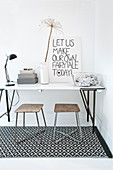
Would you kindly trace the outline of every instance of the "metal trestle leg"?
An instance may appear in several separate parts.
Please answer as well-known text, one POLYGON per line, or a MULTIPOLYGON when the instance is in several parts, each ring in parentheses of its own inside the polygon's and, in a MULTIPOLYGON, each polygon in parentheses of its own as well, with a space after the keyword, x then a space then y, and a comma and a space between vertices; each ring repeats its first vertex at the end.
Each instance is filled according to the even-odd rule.
POLYGON ((58 113, 56 111, 55 115, 54 128, 53 136, 53 140, 57 143, 64 139, 66 137, 68 137, 73 140, 77 142, 81 142, 82 138, 82 132, 80 124, 79 115, 79 113, 77 112, 75 112, 76 119, 77 125, 77 129, 73 131, 68 134, 65 133, 60 131, 56 130, 56 126, 57 118, 58 113), (75 137, 69 136, 71 135, 77 131, 78 130, 79 130, 80 138, 80 140, 73 138, 75 137), (61 134, 64 136, 55 141, 55 134, 56 132, 61 134))

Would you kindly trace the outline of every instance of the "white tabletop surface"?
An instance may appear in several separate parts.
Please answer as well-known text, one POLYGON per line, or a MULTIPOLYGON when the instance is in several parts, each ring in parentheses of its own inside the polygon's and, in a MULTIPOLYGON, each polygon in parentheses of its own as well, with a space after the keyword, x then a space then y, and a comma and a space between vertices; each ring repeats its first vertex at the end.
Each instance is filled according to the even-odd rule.
POLYGON ((76 86, 72 83, 51 83, 44 85, 37 83, 35 84, 15 84, 15 86, 5 86, 5 84, 0 84, 0 89, 11 90, 80 90, 81 88, 84 89, 91 89, 89 90, 95 89, 100 90, 104 90, 105 88, 101 86, 97 86, 83 87, 78 87, 76 86))

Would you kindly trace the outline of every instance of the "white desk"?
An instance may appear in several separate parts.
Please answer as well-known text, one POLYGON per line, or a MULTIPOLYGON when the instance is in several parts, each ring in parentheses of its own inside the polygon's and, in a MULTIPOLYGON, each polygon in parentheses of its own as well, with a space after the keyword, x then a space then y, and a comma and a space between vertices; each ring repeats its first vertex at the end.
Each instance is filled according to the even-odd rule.
POLYGON ((84 89, 95 90, 93 89, 100 90, 104 90, 105 88, 101 86, 97 86, 85 87, 78 87, 76 86, 72 83, 50 83, 46 85, 42 85, 38 83, 34 84, 23 84, 25 85, 19 84, 15 84, 15 86, 5 86, 4 84, 0 84, 0 91, 1 89, 8 90, 77 90, 84 89))
POLYGON ((13 101, 15 92, 15 90, 36 90, 40 91, 47 90, 47 91, 51 90, 55 91, 54 90, 76 91, 76 90, 81 92, 80 93, 85 109, 87 113, 87 121, 89 121, 89 116, 90 116, 92 123, 93 128, 93 132, 94 132, 95 120, 95 104, 96 96, 96 92, 100 90, 104 90, 105 88, 101 86, 82 87, 77 87, 73 85, 75 84, 71 83, 50 83, 47 85, 42 85, 38 83, 36 84, 31 85, 33 84, 28 85, 30 84, 23 85, 15 84, 15 86, 5 86, 4 84, 0 84, 0 89, 1 93, 0 98, 1 99, 2 94, 3 90, 5 90, 6 98, 6 100, 7 112, 3 114, 0 118, 6 114, 7 114, 8 118, 8 121, 10 121, 10 113, 12 106, 13 101), (89 105, 89 101, 90 99, 89 94, 92 90, 93 92, 93 113, 91 113, 89 105), (10 106, 9 107, 8 95, 8 91, 11 90, 13 91, 12 98, 10 106), (87 92, 87 96, 86 94, 87 92))

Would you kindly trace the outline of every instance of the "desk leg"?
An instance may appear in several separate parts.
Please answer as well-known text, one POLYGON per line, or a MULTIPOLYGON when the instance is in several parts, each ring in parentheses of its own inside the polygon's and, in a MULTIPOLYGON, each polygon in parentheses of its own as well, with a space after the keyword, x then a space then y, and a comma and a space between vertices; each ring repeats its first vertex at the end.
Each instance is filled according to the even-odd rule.
MULTIPOLYGON (((0 98, 0 102, 1 102, 3 91, 5 89, 1 89, 0 92, 1 90, 0 98)), ((4 115, 6 115, 7 112, 4 113, 1 115, 0 116, 1 119, 4 115)))
POLYGON ((93 93, 93 123, 92 121, 93 125, 93 132, 94 134, 95 121, 95 110, 96 98, 96 90, 94 90, 93 93))
POLYGON ((15 93, 15 90, 13 90, 12 99, 9 107, 8 93, 8 90, 5 90, 6 94, 6 102, 7 112, 8 118, 8 122, 10 122, 10 112, 12 108, 13 101, 15 93))
POLYGON ((13 103, 14 96, 15 94, 15 90, 13 90, 12 99, 10 105, 10 111, 11 111, 13 103))
POLYGON ((10 112, 9 107, 8 94, 8 90, 5 90, 6 96, 6 102, 7 112, 8 118, 8 122, 10 122, 10 112))
POLYGON ((0 103, 1 101, 2 95, 3 91, 3 90, 4 89, 0 90, 1 91, 0 98, 0 103))
MULTIPOLYGON (((89 107, 89 91, 87 91, 87 101, 88 109, 89 107)), ((87 111, 87 122, 89 122, 89 109, 87 111)))
POLYGON ((91 90, 89 91, 90 90, 80 90, 80 95, 81 93, 82 100, 84 104, 85 109, 87 113, 87 121, 89 121, 89 116, 90 116, 92 123, 92 133, 94 133, 95 123, 95 108, 96 94, 96 90, 92 90, 93 91, 93 111, 92 115, 90 110, 89 103, 89 93, 91 90), (87 91, 87 97, 86 99, 86 95, 84 91, 87 91))

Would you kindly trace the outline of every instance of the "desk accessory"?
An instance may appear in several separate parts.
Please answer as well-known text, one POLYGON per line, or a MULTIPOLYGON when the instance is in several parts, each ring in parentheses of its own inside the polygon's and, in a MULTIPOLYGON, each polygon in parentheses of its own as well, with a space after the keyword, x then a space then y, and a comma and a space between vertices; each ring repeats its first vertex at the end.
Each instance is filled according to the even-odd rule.
POLYGON ((40 83, 43 84, 48 84, 49 82, 49 78, 48 67, 48 63, 46 62, 42 62, 44 63, 40 63, 40 83))
POLYGON ((20 84, 34 84, 38 82, 38 79, 37 75, 34 70, 30 68, 31 69, 27 68, 26 69, 20 70, 20 74, 18 74, 18 76, 17 83, 20 84))
POLYGON ((18 57, 14 54, 10 54, 12 55, 7 56, 6 62, 4 67, 5 69, 6 80, 7 82, 6 86, 14 86, 15 84, 11 82, 13 81, 10 81, 9 74, 8 75, 7 65, 9 60, 12 60, 18 57))
POLYGON ((72 74, 72 76, 73 82, 75 86, 87 87, 92 86, 99 86, 101 82, 101 80, 100 75, 92 73, 83 72, 79 72, 79 73, 72 74))
POLYGON ((46 19, 41 22, 42 26, 50 27, 50 31, 47 45, 47 49, 45 58, 45 62, 40 64, 40 83, 43 84, 48 84, 49 83, 48 68, 47 60, 50 44, 50 42, 52 34, 53 29, 54 29, 59 32, 62 33, 62 25, 60 24, 61 23, 52 18, 48 18, 46 19))

